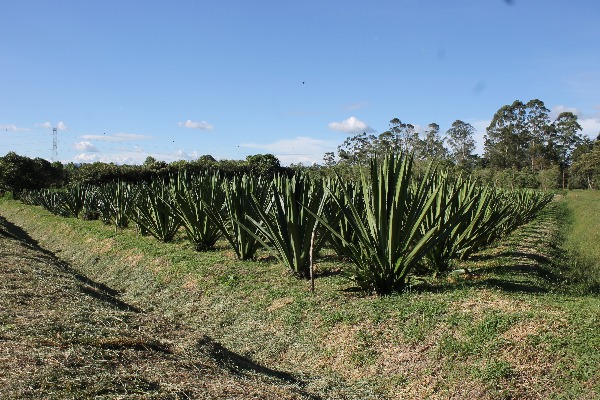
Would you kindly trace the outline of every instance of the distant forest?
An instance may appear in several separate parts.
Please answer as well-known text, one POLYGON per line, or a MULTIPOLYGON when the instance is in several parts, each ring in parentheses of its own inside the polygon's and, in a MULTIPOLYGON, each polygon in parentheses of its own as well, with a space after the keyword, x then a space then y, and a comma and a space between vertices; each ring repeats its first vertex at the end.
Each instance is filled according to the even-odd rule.
POLYGON ((180 171, 197 172, 207 170, 218 171, 225 175, 249 173, 263 175, 271 175, 276 173, 291 174, 303 172, 319 176, 332 176, 336 174, 349 179, 358 178, 362 165, 371 158, 394 152, 413 152, 417 164, 423 167, 433 162, 440 167, 457 174, 472 175, 484 183, 507 188, 531 188, 547 190, 580 188, 585 189, 600 189, 600 132, 594 140, 583 136, 576 115, 567 111, 558 115, 554 121, 550 119, 548 110, 542 101, 535 99, 525 103, 518 100, 502 107, 495 113, 485 135, 484 155, 475 155, 474 127, 467 123, 457 119, 445 133, 440 132, 439 124, 432 123, 427 126, 424 135, 420 135, 415 126, 395 118, 390 121, 388 130, 378 135, 362 133, 346 139, 335 152, 326 153, 321 164, 311 166, 293 165, 284 168, 273 154, 260 154, 248 156, 245 160, 217 160, 209 154, 192 161, 177 161, 168 163, 148 157, 142 165, 120 165, 97 162, 88 164, 50 162, 40 158, 33 159, 10 152, 0 159, 0 190, 5 191, 59 187, 75 183, 100 184, 115 180, 138 182, 167 177, 180 171))

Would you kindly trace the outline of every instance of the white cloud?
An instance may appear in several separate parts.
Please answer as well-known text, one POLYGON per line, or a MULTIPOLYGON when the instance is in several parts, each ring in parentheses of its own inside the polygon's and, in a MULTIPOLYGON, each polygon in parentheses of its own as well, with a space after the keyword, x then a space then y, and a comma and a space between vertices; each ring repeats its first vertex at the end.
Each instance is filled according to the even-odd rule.
MULTIPOLYGON (((48 129, 50 129, 54 127, 52 123, 50 122, 45 122, 43 123, 36 123, 35 126, 38 127, 48 129)), ((59 130, 67 130, 67 126, 66 125, 63 121, 59 121, 56 125, 55 127, 59 130)))
POLYGON ((3 130, 11 132, 21 132, 28 131, 31 129, 25 128, 20 128, 13 124, 9 125, 0 125, 0 130, 3 130))
POLYGON ((356 134, 364 132, 372 133, 376 131, 364 122, 353 116, 341 122, 332 122, 328 125, 331 130, 340 131, 350 134, 356 134))
POLYGON ((307 137, 300 136, 292 139, 285 139, 266 144, 244 143, 239 146, 243 147, 261 150, 275 155, 284 165, 288 165, 292 163, 302 163, 306 165, 310 165, 314 163, 322 163, 323 159, 324 153, 330 151, 335 151, 337 144, 333 141, 328 141, 307 137))
POLYGON ((206 130, 213 130, 214 128, 212 125, 205 121, 195 122, 189 119, 184 122, 180 122, 177 124, 181 127, 193 129, 206 130))
POLYGON ((90 142, 86 141, 82 141, 80 142, 74 143, 74 148, 79 151, 86 152, 98 152, 98 151, 97 147, 90 142))
POLYGON ((80 138, 87 141, 92 140, 100 141, 119 142, 149 139, 151 137, 144 135, 138 134, 119 133, 115 134, 91 135, 84 135, 80 136, 80 138))
POLYGON ((582 128, 582 133, 594 140, 600 133, 600 116, 595 118, 587 118, 577 119, 582 128))

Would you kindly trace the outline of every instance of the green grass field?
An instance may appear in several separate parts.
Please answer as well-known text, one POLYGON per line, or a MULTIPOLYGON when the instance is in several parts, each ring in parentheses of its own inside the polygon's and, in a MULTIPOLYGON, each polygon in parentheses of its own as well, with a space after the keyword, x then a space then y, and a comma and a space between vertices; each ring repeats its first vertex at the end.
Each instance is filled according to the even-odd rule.
POLYGON ((35 207, 8 200, 0 201, 0 214, 29 233, 40 245, 77 267, 82 274, 122 292, 122 299, 146 311, 156 312, 193 330, 214 338, 231 350, 269 368, 290 373, 305 382, 304 391, 320 398, 541 399, 588 399, 600 397, 600 300, 594 284, 600 279, 598 239, 600 223, 599 193, 571 192, 545 209, 538 219, 522 227, 501 243, 480 253, 462 266, 471 272, 416 284, 406 293, 377 298, 357 291, 342 273, 346 265, 325 249, 317 260, 316 292, 310 293, 308 282, 296 279, 268 253, 260 253, 258 261, 239 261, 223 241, 216 251, 196 253, 183 238, 167 244, 137 235, 132 229, 117 233, 100 222, 60 218, 35 207))
POLYGON ((585 290, 600 291, 600 191, 583 191, 569 191, 565 197, 566 209, 563 228, 565 257, 566 261, 572 264, 574 277, 581 282, 585 290))

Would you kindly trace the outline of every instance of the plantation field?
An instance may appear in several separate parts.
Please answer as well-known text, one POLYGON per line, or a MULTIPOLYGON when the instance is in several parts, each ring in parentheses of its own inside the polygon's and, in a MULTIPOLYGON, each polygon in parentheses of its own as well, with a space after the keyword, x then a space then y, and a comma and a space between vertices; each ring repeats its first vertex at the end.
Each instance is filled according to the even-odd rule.
MULTIPOLYGON (((310 293, 308 281, 297 279, 266 251, 259 250, 256 261, 240 261, 223 240, 212 251, 199 252, 179 233, 171 243, 161 243, 128 229, 118 233, 100 222, 58 217, 42 209, 10 200, 0 200, 0 214, 39 243, 43 255, 30 255, 31 246, 11 244, 2 257, 2 286, 9 287, 22 270, 41 271, 56 261, 63 270, 41 274, 48 283, 55 280, 77 282, 77 277, 64 271, 64 262, 90 280, 110 289, 115 304, 128 304, 131 309, 116 310, 102 303, 107 315, 89 314, 90 307, 68 311, 56 326, 32 319, 15 319, 18 313, 32 316, 27 304, 5 295, 6 310, 17 310, 2 315, 2 340, 12 344, 18 340, 37 351, 41 360, 62 360, 54 352, 66 346, 89 344, 83 351, 97 354, 83 364, 64 364, 59 375, 46 380, 48 371, 31 372, 49 394, 69 382, 79 389, 89 383, 83 371, 95 371, 107 387, 107 396, 163 395, 184 398, 185 391, 164 379, 167 373, 187 377, 183 380, 195 397, 203 387, 205 397, 213 397, 218 388, 236 390, 263 391, 259 398, 277 397, 335 398, 526 399, 588 399, 600 397, 600 301, 595 283, 599 277, 598 269, 590 268, 598 242, 584 242, 592 233, 578 233, 579 226, 600 227, 600 215, 591 211, 599 202, 594 192, 572 192, 550 204, 539 217, 457 267, 467 272, 415 283, 403 293, 384 296, 366 295, 341 274, 348 264, 325 247, 316 260, 315 293, 310 293), (110 366, 106 339, 119 343, 161 344, 171 353, 132 351, 132 345, 116 346, 135 360, 116 369, 110 366), (209 350, 191 354, 177 350, 199 338, 211 338, 230 354, 229 360, 244 360, 243 367, 228 368, 209 350), (203 365, 209 373, 193 375, 189 365, 203 365), (7 262, 11 250, 23 255, 16 264, 7 262), (152 363, 152 372, 141 376, 140 371, 150 371, 142 362, 152 363), (577 212, 588 206, 583 222, 577 212)), ((27 397, 26 386, 18 387, 23 377, 5 372, 0 378, 27 397)), ((7 372, 22 350, 3 352, 0 369, 7 372)), ((73 306, 84 294, 61 287, 58 293, 68 292, 73 306)), ((22 293, 41 293, 38 288, 25 286, 22 293)), ((13 240, 4 235, 2 243, 13 240)), ((14 234, 15 227, 3 231, 14 234)))

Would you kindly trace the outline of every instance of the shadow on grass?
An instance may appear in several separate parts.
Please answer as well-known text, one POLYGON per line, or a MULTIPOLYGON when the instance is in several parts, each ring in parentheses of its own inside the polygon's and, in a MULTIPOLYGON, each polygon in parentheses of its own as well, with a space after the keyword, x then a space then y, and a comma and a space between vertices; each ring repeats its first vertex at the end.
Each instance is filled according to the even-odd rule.
POLYGON ((492 254, 487 254, 475 255, 470 258, 471 261, 479 262, 486 261, 498 258, 510 258, 525 259, 533 261, 537 263, 544 264, 551 262, 550 258, 542 255, 531 253, 519 251, 507 251, 503 252, 491 255, 492 254))
POLYGON ((420 292, 430 292, 439 293, 451 291, 461 288, 495 288, 510 293, 518 293, 541 294, 550 292, 559 282, 564 282, 564 278, 551 270, 551 262, 537 264, 511 264, 477 269, 458 274, 450 274, 433 281, 425 280, 411 287, 411 291, 420 292))
MULTIPOLYGON (((197 346, 199 351, 208 353, 222 368, 226 369, 233 374, 240 375, 247 373, 256 374, 271 378, 301 387, 306 387, 306 382, 300 380, 293 375, 289 373, 268 368, 257 363, 250 359, 229 350, 218 342, 208 336, 204 335, 197 342, 197 346)), ((303 392, 302 395, 309 399, 317 400, 321 397, 303 392)))
POLYGON ((142 310, 132 305, 126 303, 118 299, 119 291, 111 288, 101 283, 95 281, 81 274, 66 262, 62 260, 53 252, 44 248, 23 229, 0 216, 0 235, 19 241, 40 254, 40 258, 36 257, 35 260, 47 262, 57 266, 63 272, 72 276, 82 284, 79 288, 81 292, 107 303, 116 308, 122 310, 137 312, 141 312, 142 310))
POLYGON ((503 279, 489 278, 481 282, 483 286, 487 286, 493 288, 501 289, 503 291, 511 293, 525 293, 538 294, 550 292, 547 288, 537 285, 520 281, 516 281, 503 279))

